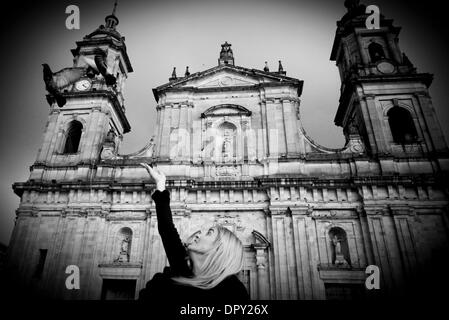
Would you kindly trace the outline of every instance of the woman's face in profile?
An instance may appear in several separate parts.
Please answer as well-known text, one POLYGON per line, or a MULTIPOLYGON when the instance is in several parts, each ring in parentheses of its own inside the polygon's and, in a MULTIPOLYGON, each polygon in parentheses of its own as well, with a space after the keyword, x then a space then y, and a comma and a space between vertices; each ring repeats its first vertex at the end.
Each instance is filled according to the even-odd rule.
POLYGON ((211 227, 203 230, 199 230, 190 236, 187 241, 187 248, 191 251, 201 253, 205 253, 209 251, 209 250, 213 248, 214 241, 215 241, 218 235, 218 231, 216 227, 211 227))

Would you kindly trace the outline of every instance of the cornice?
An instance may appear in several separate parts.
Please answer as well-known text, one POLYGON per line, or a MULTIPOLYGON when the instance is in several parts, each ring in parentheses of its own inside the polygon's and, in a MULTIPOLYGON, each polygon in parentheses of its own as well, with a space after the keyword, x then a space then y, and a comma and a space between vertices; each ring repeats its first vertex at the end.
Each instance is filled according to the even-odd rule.
POLYGON ((134 72, 127 52, 126 46, 124 42, 120 40, 120 41, 110 36, 111 37, 93 38, 86 38, 80 41, 76 41, 77 48, 71 50, 72 56, 76 56, 79 52, 82 46, 97 46, 105 44, 109 45, 110 47, 114 49, 122 52, 122 56, 125 62, 128 72, 134 72))

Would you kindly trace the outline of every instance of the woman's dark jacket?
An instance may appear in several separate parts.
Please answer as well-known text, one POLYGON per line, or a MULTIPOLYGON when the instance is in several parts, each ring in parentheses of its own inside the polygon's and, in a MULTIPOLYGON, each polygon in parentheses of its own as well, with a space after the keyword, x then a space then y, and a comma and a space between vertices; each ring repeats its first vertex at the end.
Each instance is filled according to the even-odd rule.
POLYGON ((158 228, 162 241, 170 266, 165 268, 163 273, 157 273, 151 280, 147 282, 146 287, 140 291, 139 300, 181 301, 191 302, 192 301, 214 301, 218 302, 231 301, 246 301, 250 299, 245 287, 238 278, 234 275, 228 277, 212 289, 202 289, 186 285, 182 285, 174 282, 171 278, 173 276, 182 276, 187 277, 192 276, 192 272, 188 262, 189 258, 186 250, 173 223, 170 205, 170 195, 168 190, 161 191, 157 190, 153 193, 152 197, 155 202, 158 222, 158 228))

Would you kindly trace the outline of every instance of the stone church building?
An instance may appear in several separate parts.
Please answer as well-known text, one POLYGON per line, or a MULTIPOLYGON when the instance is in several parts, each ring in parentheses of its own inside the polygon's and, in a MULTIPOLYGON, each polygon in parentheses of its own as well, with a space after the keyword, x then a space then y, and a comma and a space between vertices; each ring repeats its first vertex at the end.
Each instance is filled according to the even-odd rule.
POLYGON ((62 87, 59 94, 65 98, 66 104, 60 108, 50 92, 47 96, 50 106, 42 143, 27 181, 13 184, 14 191, 21 199, 7 257, 7 267, 15 284, 41 296, 64 299, 135 299, 148 281, 167 264, 157 227, 155 207, 150 195, 156 188, 140 162, 151 162, 166 174, 174 219, 181 236, 185 237, 207 224, 221 224, 234 231, 245 246, 245 265, 240 277, 253 299, 346 299, 396 296, 413 289, 412 283, 433 281, 430 267, 449 254, 448 185, 449 152, 428 91, 433 75, 419 72, 398 46, 399 28, 382 15, 379 29, 367 29, 365 7, 356 1, 346 1, 347 12, 338 22, 330 59, 336 62, 341 78, 341 95, 336 111, 335 124, 343 128, 347 143, 340 150, 319 146, 307 135, 301 124, 300 102, 304 82, 286 75, 280 61, 278 71, 252 69, 238 66, 230 43, 222 43, 216 66, 204 71, 177 76, 175 69, 167 83, 153 89, 158 114, 154 134, 143 150, 122 156, 118 151, 124 134, 130 131, 124 100, 123 86, 133 70, 124 39, 117 30, 118 19, 114 13, 106 17, 106 23, 76 43, 76 48, 72 50, 74 65, 65 71, 88 70, 100 50, 104 52, 107 72, 117 81, 111 86, 102 74, 86 74, 62 87), (378 266, 380 273, 380 290, 367 290, 365 282, 369 265, 378 266), (79 289, 68 290, 66 283, 68 265, 79 268, 79 289))

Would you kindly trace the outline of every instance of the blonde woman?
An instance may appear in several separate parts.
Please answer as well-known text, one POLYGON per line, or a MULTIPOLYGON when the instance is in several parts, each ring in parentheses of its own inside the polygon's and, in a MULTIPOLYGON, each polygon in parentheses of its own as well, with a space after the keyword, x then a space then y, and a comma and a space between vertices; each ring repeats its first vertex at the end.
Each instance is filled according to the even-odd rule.
POLYGON ((194 233, 183 243, 180 238, 176 228, 173 223, 170 205, 169 191, 165 189, 166 177, 162 172, 145 163, 140 163, 146 169, 156 184, 156 190, 152 196, 156 206, 159 233, 171 268, 165 268, 163 273, 157 273, 140 293, 139 300, 163 300, 168 301, 172 300, 199 301, 242 301, 249 300, 249 296, 244 286, 236 276, 242 269, 243 261, 243 247, 241 241, 228 229, 218 225, 205 228, 194 233))

